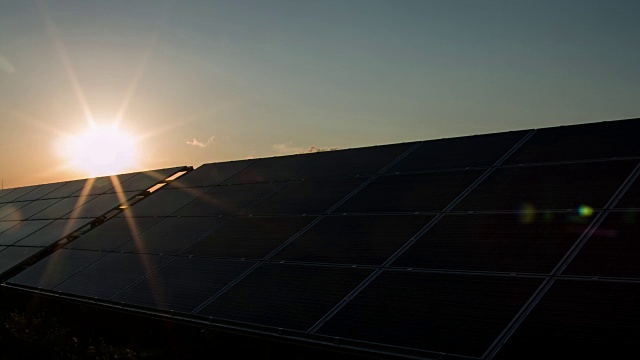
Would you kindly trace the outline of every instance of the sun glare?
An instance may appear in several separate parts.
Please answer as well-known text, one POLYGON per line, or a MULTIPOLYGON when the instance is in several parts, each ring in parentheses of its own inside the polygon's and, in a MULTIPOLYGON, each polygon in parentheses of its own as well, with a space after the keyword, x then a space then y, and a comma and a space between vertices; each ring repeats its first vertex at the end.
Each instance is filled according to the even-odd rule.
POLYGON ((132 167, 136 163, 137 157, 136 143, 135 139, 117 126, 117 124, 94 124, 84 131, 78 134, 70 135, 66 136, 62 143, 63 155, 69 166, 86 173, 90 176, 98 176, 115 174, 124 172, 132 167))

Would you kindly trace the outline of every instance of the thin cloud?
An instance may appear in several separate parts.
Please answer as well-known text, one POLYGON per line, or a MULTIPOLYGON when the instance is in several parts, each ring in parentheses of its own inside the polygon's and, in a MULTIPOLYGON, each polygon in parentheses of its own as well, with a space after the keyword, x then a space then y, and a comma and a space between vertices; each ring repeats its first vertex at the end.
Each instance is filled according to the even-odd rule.
POLYGON ((186 141, 186 144, 199 147, 202 148, 204 148, 208 146, 212 143, 215 136, 211 136, 206 142, 203 142, 199 141, 195 138, 189 141, 186 141))
POLYGON ((15 71, 15 67, 4 57, 0 53, 0 70, 4 71, 8 73, 14 73, 15 71))
POLYGON ((280 154, 296 154, 313 153, 317 152, 338 150, 340 147, 320 147, 312 146, 308 148, 302 147, 296 147, 292 146, 288 143, 273 144, 273 149, 277 151, 280 154))

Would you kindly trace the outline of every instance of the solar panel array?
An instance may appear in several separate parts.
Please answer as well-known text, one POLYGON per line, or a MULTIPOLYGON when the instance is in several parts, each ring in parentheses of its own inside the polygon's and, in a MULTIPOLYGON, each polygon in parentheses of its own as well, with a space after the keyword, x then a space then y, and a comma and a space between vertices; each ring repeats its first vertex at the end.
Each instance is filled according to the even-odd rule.
MULTIPOLYGON (((169 316, 221 328, 233 328, 261 334, 402 357, 450 359, 530 359, 568 357, 637 358, 640 335, 640 242, 640 179, 640 119, 519 131, 203 165, 172 182, 8 280, 6 285, 169 316)), ((23 251, 19 244, 40 244, 42 239, 12 236, 0 253, 23 251)), ((28 225, 36 221, 55 221, 37 217, 39 205, 22 204, 28 217, 8 220, 28 225)), ((1 193, 0 202, 13 205, 19 197, 37 190, 18 189, 1 193)))

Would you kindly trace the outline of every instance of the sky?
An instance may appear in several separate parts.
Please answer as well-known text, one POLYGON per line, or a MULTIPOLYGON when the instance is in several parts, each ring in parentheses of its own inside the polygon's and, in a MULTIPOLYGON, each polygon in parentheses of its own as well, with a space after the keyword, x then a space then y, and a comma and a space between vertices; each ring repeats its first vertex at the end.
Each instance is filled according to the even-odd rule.
POLYGON ((640 117, 640 2, 633 0, 322 0, 240 0, 24 1, 0 0, 0 176, 3 188, 87 178, 86 171, 74 166, 70 152, 84 150, 67 146, 92 124, 117 124, 119 131, 134 138, 138 155, 123 172, 292 154, 321 149, 349 148, 544 127, 640 117))

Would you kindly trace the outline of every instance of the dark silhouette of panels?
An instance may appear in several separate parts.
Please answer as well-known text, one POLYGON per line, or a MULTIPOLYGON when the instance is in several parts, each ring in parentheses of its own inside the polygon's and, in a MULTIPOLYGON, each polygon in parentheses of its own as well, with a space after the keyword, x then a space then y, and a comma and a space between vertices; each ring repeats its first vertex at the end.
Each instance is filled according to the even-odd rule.
POLYGON ((211 303, 198 312, 197 314, 217 318, 280 328, 304 331, 310 328, 328 311, 333 307, 370 274, 370 270, 351 268, 338 268, 318 266, 306 266, 283 264, 264 263, 211 303))
POLYGON ((90 219, 64 219, 62 220, 56 220, 42 228, 25 237, 16 243, 16 245, 25 246, 41 246, 46 247, 62 239, 84 226, 89 224, 90 219))
POLYGON ((624 277, 640 279, 640 245, 639 241, 640 227, 640 214, 636 212, 613 212, 608 214, 604 221, 600 224, 577 254, 571 261, 563 273, 569 275, 579 275, 605 277, 624 277))
POLYGON ((9 280, 8 282, 20 285, 34 287, 34 288, 51 289, 74 274, 82 270, 106 254, 94 251, 89 251, 60 249, 47 257, 28 268, 9 280))
POLYGON ((597 161, 565 164, 511 167, 497 169, 457 205, 453 210, 514 210, 533 209, 537 210, 556 209, 576 209, 583 204, 595 208, 602 208, 610 199, 637 165, 637 161, 597 161))
POLYGON ((84 234, 76 240, 65 247, 65 248, 95 250, 108 251, 112 251, 135 236, 144 231, 161 220, 163 218, 113 218, 103 224, 99 227, 84 234))
POLYGON ((558 279, 499 351, 494 359, 574 359, 635 359, 638 355, 638 340, 640 336, 640 306, 640 283, 625 283, 598 281, 566 280, 558 279))
POLYGON ((120 205, 124 206, 128 206, 128 200, 132 199, 137 192, 126 192, 122 193, 112 193, 99 195, 90 201, 88 201, 64 216, 66 217, 73 218, 96 218, 112 210, 117 209, 120 205))
POLYGON ((138 173, 131 173, 127 174, 115 175, 86 179, 84 186, 72 194, 74 196, 97 195, 107 192, 111 193, 122 191, 120 185, 137 174, 138 173))
POLYGON ((341 179, 307 180, 291 181, 281 188, 254 206, 247 210, 247 213, 261 215, 288 214, 321 214, 327 211, 363 183, 363 179, 355 178, 339 178, 341 179))
POLYGON ((121 246, 116 250, 120 251, 142 253, 167 254, 177 254, 207 234, 227 220, 226 218, 216 217, 210 218, 206 217, 180 218, 174 217, 164 219, 121 246))
POLYGON ((300 261, 324 263, 334 263, 368 265, 381 265, 403 245, 408 241, 434 217, 430 216, 405 215, 405 216, 384 215, 372 216, 327 216, 310 228, 288 245, 273 256, 274 260, 300 261))
POLYGON ((325 323, 316 333, 354 340, 412 348, 440 353, 479 357, 489 348, 541 283, 542 279, 501 276, 485 276, 423 273, 403 271, 385 271, 325 323))
POLYGON ((211 257, 232 258, 262 259, 275 249, 301 230, 315 218, 307 216, 303 217, 237 217, 217 229, 184 251, 184 255, 189 255, 211 257))
POLYGON ((31 257, 41 250, 43 250, 39 248, 23 247, 18 247, 14 246, 10 247, 6 247, 0 246, 0 274, 18 265, 31 257))
POLYGON ((631 120, 606 122, 556 127, 540 129, 517 151, 504 163, 507 164, 534 163, 544 162, 578 160, 634 156, 640 156, 640 143, 636 137, 640 132, 640 118, 631 120))
POLYGON ((322 159, 301 174, 296 177, 299 179, 311 179, 332 178, 354 176, 368 176, 376 174, 417 143, 403 143, 397 144, 340 150, 328 152, 326 157, 322 159))
POLYGON ((214 187, 213 189, 180 209, 173 215, 180 216, 206 216, 233 215, 241 212, 246 208, 270 193, 283 184, 277 183, 264 183, 260 184, 228 185, 214 187))
POLYGON ((238 161, 205 164, 182 176, 167 186, 169 188, 200 187, 203 186, 212 186, 220 184, 256 161, 257 160, 242 160, 238 161))
POLYGON ((33 220, 29 221, 22 221, 11 227, 0 234, 0 245, 11 245, 26 237, 47 225, 53 221, 50 220, 33 220))
POLYGON ((278 181, 285 181, 292 178, 307 168, 320 159, 326 156, 327 153, 319 152, 300 155, 293 155, 259 159, 236 174, 224 182, 226 184, 239 184, 256 183, 278 181))
POLYGON ((477 179, 485 171, 481 170, 468 170, 464 171, 451 171, 401 175, 387 175, 378 177, 362 189, 358 193, 336 209, 336 212, 357 213, 385 213, 402 212, 441 211, 477 179))
MULTIPOLYGON (((99 298, 108 300, 122 292, 169 259, 170 258, 165 256, 134 254, 110 253, 64 281, 52 289, 56 291, 82 296, 99 298)), ((78 250, 68 250, 71 251, 80 251, 78 250)))
POLYGON ((129 209, 124 216, 168 216, 187 204, 193 201, 211 189, 210 187, 203 187, 199 188, 162 189, 150 196, 129 209))
POLYGON ((636 209, 640 208, 640 175, 630 186, 622 197, 615 206, 617 208, 636 208, 636 209))
POLYGON ((197 258, 175 257, 175 258, 149 275, 143 280, 116 297, 115 301, 158 309, 190 313, 240 275, 256 263, 248 261, 234 261, 197 258))
POLYGON ((422 142, 419 147, 414 150, 385 172, 389 173, 411 173, 442 169, 457 169, 471 167, 487 167, 493 165, 527 134, 527 131, 517 131, 492 134, 426 141, 422 142))
POLYGON ((412 268, 485 271, 535 273, 550 273, 585 230, 591 221, 592 216, 581 216, 577 213, 548 213, 521 213, 517 214, 450 214, 443 217, 393 263, 392 266, 412 268))

